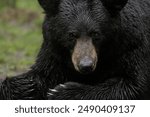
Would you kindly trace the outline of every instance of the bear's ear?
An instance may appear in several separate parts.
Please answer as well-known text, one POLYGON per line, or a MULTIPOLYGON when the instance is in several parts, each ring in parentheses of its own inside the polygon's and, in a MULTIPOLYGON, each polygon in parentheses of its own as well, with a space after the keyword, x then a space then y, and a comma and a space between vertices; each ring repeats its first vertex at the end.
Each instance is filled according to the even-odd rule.
POLYGON ((46 13, 47 14, 51 16, 55 16, 58 12, 58 8, 59 6, 60 0, 38 0, 39 3, 46 13))
POLYGON ((128 0, 101 0, 103 4, 107 9, 108 11, 112 12, 112 13, 121 11, 123 9, 121 8, 125 8, 123 7, 127 4, 128 0))

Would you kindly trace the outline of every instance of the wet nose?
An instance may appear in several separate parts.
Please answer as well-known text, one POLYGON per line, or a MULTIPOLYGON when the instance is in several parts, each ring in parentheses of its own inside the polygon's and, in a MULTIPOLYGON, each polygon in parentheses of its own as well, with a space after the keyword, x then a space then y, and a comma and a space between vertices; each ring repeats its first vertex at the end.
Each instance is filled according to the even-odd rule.
POLYGON ((93 60, 91 58, 87 57, 86 57, 82 59, 81 59, 79 63, 79 69, 81 73, 87 74, 92 72, 93 70, 93 66, 94 66, 93 64, 93 60))

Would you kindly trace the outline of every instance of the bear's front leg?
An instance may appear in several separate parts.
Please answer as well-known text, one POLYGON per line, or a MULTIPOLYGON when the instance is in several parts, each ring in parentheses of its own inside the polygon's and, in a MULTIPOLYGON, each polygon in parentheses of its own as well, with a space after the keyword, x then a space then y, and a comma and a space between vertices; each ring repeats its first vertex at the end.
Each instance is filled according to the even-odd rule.
POLYGON ((104 83, 100 84, 96 86, 94 86, 84 85, 72 82, 69 82, 62 85, 62 84, 58 86, 54 89, 50 89, 48 95, 48 99, 53 100, 116 100, 139 99, 143 99, 146 92, 143 91, 144 87, 136 85, 134 85, 134 83, 126 81, 127 80, 121 79, 120 81, 116 82, 115 82, 112 80, 110 80, 104 83))
POLYGON ((89 94, 90 90, 92 87, 90 86, 77 83, 73 82, 67 82, 69 83, 61 84, 55 87, 55 89, 49 89, 48 95, 48 99, 51 100, 79 100, 84 99, 84 96, 89 94))

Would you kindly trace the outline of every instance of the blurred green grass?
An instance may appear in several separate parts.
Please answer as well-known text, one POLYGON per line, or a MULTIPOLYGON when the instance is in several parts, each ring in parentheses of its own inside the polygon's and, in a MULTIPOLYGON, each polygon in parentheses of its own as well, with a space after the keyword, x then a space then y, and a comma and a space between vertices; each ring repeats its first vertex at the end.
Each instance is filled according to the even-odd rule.
POLYGON ((6 7, 0 10, 0 76, 9 76, 22 73, 22 72, 27 71, 34 62, 39 49, 42 41, 42 35, 41 26, 43 18, 42 10, 39 5, 38 6, 37 0, 26 0, 28 1, 22 0, 18 0, 17 3, 17 8, 14 9, 6 7))

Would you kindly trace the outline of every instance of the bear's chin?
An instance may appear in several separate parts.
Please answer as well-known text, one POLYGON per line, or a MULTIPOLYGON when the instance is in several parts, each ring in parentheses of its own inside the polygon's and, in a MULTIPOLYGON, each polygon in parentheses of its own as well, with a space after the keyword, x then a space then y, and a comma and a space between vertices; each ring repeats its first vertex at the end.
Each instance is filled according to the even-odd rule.
POLYGON ((75 71, 79 73, 81 75, 89 75, 94 73, 96 68, 97 67, 93 68, 86 68, 83 70, 84 69, 75 68, 75 71))

